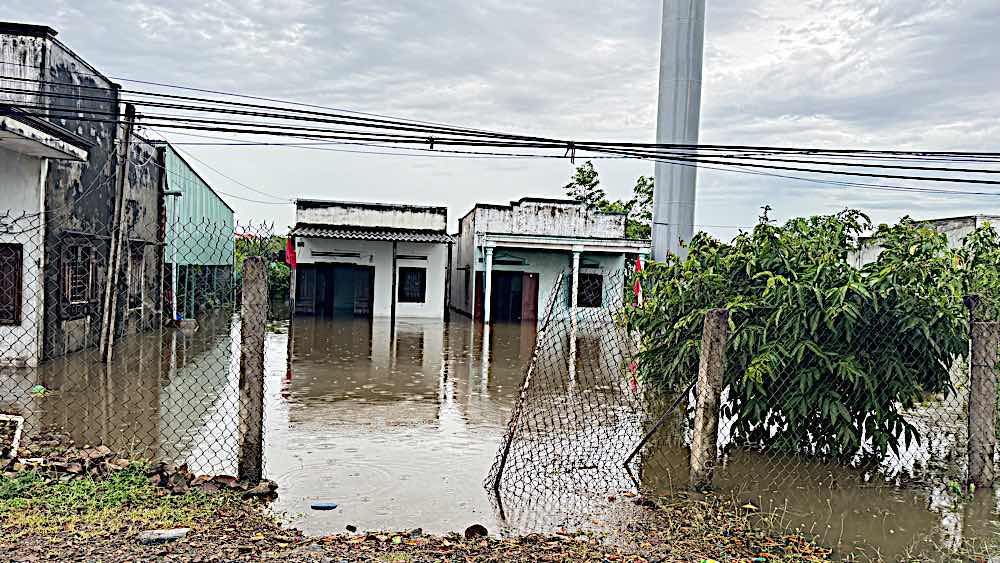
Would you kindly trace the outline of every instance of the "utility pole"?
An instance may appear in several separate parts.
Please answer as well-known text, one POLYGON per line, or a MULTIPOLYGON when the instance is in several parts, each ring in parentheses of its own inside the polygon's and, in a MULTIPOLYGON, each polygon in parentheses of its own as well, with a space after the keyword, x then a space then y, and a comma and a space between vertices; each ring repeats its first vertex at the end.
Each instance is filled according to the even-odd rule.
MULTIPOLYGON (((705 0, 663 0, 657 128, 657 144, 697 145, 699 138, 699 131, 705 14, 705 0)), ((693 235, 694 210, 697 169, 693 164, 657 162, 655 166, 654 204, 652 232, 653 259, 663 261, 668 253, 677 254, 681 252, 680 241, 689 241, 693 235)))
POLYGON ((118 160, 114 216, 112 224, 108 269, 106 278, 100 349, 102 358, 106 363, 111 364, 117 308, 117 294, 121 269, 121 264, 126 231, 124 223, 127 207, 125 202, 127 182, 129 156, 135 117, 135 107, 131 104, 126 104, 124 120, 125 131, 118 149, 118 160))

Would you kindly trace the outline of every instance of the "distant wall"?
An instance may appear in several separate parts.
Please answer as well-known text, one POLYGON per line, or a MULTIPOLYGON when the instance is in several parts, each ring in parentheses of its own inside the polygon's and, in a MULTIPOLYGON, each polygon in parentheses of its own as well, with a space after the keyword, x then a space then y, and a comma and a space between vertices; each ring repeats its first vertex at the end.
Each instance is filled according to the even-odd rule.
MULTIPOLYGON (((1000 228, 1000 216, 986 215, 976 215, 923 221, 920 223, 947 236, 949 247, 954 248, 960 247, 964 238, 981 226, 988 223, 995 228, 1000 228)), ((869 239, 861 241, 861 250, 851 255, 850 260, 853 265, 859 268, 868 263, 875 261, 883 249, 869 239)))
POLYGON ((523 199, 508 206, 495 206, 489 205, 477 206, 473 212, 476 232, 485 233, 604 238, 625 238, 626 220, 625 215, 602 213, 575 202, 536 201, 528 199, 523 199))
POLYGON ((434 207, 338 202, 321 202, 301 200, 297 202, 296 222, 302 224, 316 224, 368 228, 387 227, 395 229, 426 230, 445 232, 447 225, 447 209, 442 207, 434 207))

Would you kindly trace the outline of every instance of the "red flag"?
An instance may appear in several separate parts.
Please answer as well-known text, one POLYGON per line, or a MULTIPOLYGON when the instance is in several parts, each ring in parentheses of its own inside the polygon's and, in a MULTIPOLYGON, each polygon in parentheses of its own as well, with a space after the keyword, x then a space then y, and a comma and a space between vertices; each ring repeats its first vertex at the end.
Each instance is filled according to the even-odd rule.
POLYGON ((295 240, 291 237, 286 238, 285 261, 293 270, 296 266, 296 255, 294 241, 295 240))

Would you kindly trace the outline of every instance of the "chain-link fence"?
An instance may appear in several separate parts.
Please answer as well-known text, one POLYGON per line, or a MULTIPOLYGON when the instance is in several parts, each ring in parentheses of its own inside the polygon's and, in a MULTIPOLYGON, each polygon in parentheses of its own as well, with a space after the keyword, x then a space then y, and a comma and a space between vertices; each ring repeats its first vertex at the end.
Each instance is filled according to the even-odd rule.
POLYGON ((40 444, 63 444, 72 439, 79 448, 105 446, 118 454, 188 465, 193 472, 235 474, 242 458, 260 459, 260 434, 262 411, 254 387, 264 380, 245 381, 248 373, 255 377, 263 368, 263 342, 257 342, 247 351, 247 334, 261 341, 267 318, 267 270, 281 244, 270 225, 175 221, 170 225, 162 215, 146 217, 141 209, 125 208, 123 230, 99 221, 74 220, 72 225, 55 222, 43 214, 0 213, 0 411, 9 421, 8 443, 18 425, 21 450, 28 455, 40 444), (252 289, 265 296, 245 307, 248 271, 255 276, 252 289))
POLYGON ((825 328, 826 318, 774 325, 763 322, 761 311, 700 310, 692 312, 690 337, 677 338, 677 323, 646 324, 643 332, 631 330, 630 317, 656 310, 634 307, 650 288, 638 285, 635 273, 618 271, 583 277, 574 285, 571 274, 564 274, 551 295, 519 398, 485 486, 494 492, 503 515, 516 520, 520 514, 541 509, 574 512, 584 520, 603 512, 609 494, 665 494, 702 487, 756 499, 776 490, 783 498, 839 489, 857 491, 854 509, 864 511, 863 500, 875 487, 940 489, 942 484, 992 481, 996 448, 996 384, 997 324, 977 322, 971 330, 949 327, 964 340, 944 347, 934 335, 935 328, 888 314, 872 323, 848 324, 847 332, 825 328), (675 376, 658 378, 671 369, 675 376))

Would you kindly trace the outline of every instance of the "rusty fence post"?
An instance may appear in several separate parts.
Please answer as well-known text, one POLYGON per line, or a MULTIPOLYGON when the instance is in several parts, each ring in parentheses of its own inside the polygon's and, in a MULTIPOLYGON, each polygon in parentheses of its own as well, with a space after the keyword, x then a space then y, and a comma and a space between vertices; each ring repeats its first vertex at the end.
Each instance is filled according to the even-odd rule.
POLYGON ((971 361, 968 409, 968 458, 969 482, 979 487, 992 487, 995 479, 995 469, 994 454, 997 440, 996 433, 997 401, 997 357, 1000 346, 1000 323, 974 321, 971 326, 971 361))
POLYGON ((718 453, 718 434, 720 411, 720 399, 724 381, 725 352, 728 333, 729 310, 725 309, 713 309, 705 313, 696 392, 696 409, 690 453, 690 485, 697 490, 703 489, 711 485, 718 453))
POLYGON ((263 461, 264 346, 268 303, 267 265, 262 257, 248 257, 243 263, 241 318, 241 342, 239 392, 239 443, 238 478, 254 483, 262 479, 263 461))

